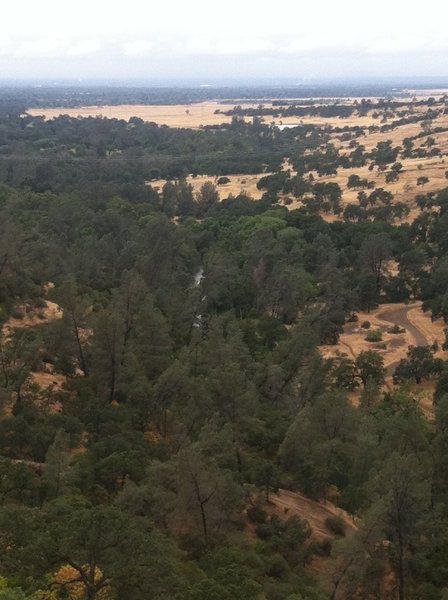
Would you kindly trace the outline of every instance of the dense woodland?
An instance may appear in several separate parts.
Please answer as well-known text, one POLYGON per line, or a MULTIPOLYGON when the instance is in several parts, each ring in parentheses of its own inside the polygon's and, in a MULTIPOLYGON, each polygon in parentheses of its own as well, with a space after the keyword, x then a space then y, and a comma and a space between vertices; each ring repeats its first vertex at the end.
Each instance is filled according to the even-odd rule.
POLYGON ((314 182, 308 171, 333 172, 345 161, 400 172, 399 159, 413 148, 384 144, 367 153, 354 144, 350 157, 342 156, 328 141, 328 130, 306 125, 281 131, 257 121, 247 124, 236 117, 228 127, 179 130, 141 122, 63 117, 50 121, 24 115, 23 95, 14 102, 8 97, 0 107, 0 321, 4 325, 0 350, 0 600, 231 600, 442 599, 448 597, 448 366, 431 347, 411 348, 395 370, 393 391, 382 388, 386 368, 375 349, 358 356, 324 359, 318 345, 336 343, 344 325, 359 310, 370 310, 381 303, 423 299, 425 309, 448 320, 448 189, 420 196, 420 215, 410 224, 401 224, 393 198, 358 179, 350 182, 362 192, 357 214, 342 214, 338 186, 314 182), (306 520, 294 515, 269 516, 266 503, 277 488, 302 492, 312 500, 330 500, 356 518, 357 532, 346 536, 344 520, 336 518, 328 523, 330 538, 316 543, 306 520), (220 176, 232 173, 275 172, 260 181, 263 197, 257 202, 242 195, 219 201, 215 184, 205 184, 197 195, 184 178, 189 172, 220 176), (427 420, 410 390, 411 383, 435 378, 434 419, 427 420), (309 198, 303 207, 292 211, 278 200, 283 193, 309 198), (62 377, 62 385, 40 386, 33 374, 47 371, 62 377), (45 309, 52 301, 62 308, 61 318, 45 319, 45 309), (170 180, 159 193, 146 182, 160 175, 170 180), (9 327, 32 315, 42 316, 41 325, 9 327), (280 168, 287 157, 298 172, 294 175, 280 168), (320 213, 331 210, 341 218, 325 222, 320 213), (360 390, 360 405, 354 406, 347 393, 360 390), (386 266, 393 258, 399 267, 393 275, 386 266), (324 569, 310 568, 321 560, 324 569))
POLYGON ((233 105, 234 99, 249 100, 259 99, 285 102, 296 97, 309 98, 340 98, 399 95, 405 97, 409 97, 409 92, 404 88, 407 84, 413 89, 427 89, 443 87, 447 82, 435 79, 421 78, 420 83, 413 80, 401 82, 401 89, 396 89, 397 82, 388 80, 375 82, 363 81, 299 83, 295 82, 291 83, 285 82, 281 84, 257 83, 242 85, 241 80, 237 83, 230 81, 227 85, 187 81, 174 87, 162 83, 149 85, 143 80, 135 80, 133 85, 129 85, 129 81, 111 81, 106 87, 103 81, 97 84, 93 81, 84 86, 78 81, 49 81, 45 86, 40 79, 34 86, 28 82, 12 81, 2 81, 1 92, 2 99, 12 104, 21 103, 23 107, 43 107, 56 106, 73 107, 89 105, 149 104, 162 104, 171 105, 212 100, 224 100, 233 105))

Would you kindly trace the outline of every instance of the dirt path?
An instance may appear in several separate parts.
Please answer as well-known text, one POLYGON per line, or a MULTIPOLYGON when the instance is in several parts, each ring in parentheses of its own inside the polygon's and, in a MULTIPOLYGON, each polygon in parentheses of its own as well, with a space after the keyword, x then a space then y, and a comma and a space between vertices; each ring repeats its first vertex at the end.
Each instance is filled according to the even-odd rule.
POLYGON ((425 346, 430 344, 430 342, 422 330, 409 320, 408 315, 409 311, 414 309, 416 305, 410 305, 406 306, 399 306, 385 310, 377 315, 378 319, 389 323, 398 325, 398 326, 407 330, 412 337, 416 346, 425 346))
MULTIPOLYGON (((445 331, 446 325, 442 319, 432 319, 430 313, 422 311, 422 303, 418 301, 411 304, 391 303, 383 304, 369 312, 361 312, 357 313, 358 320, 346 324, 336 346, 321 346, 321 350, 325 358, 331 358, 340 354, 345 355, 355 360, 361 352, 373 350, 379 353, 383 358, 386 371, 386 379, 385 386, 388 391, 392 391, 394 387, 392 378, 396 368, 402 359, 406 357, 408 346, 424 346, 437 344, 438 348, 436 356, 448 361, 448 352, 443 350, 442 345, 445 339, 445 331), (369 322, 372 330, 380 330, 382 337, 382 342, 377 344, 368 342, 367 337, 367 330, 362 328, 363 322, 369 322), (390 333, 392 325, 398 325, 403 332, 396 334, 390 333)), ((426 414, 432 414, 432 397, 430 391, 422 390, 420 401, 426 414)), ((356 405, 362 390, 359 388, 356 392, 352 393, 350 399, 356 405)), ((422 388, 421 383, 418 389, 422 388)))
POLYGON ((344 510, 337 507, 330 502, 321 503, 310 499, 298 492, 294 492, 282 489, 279 489, 277 493, 271 494, 270 503, 265 509, 269 512, 275 514, 284 519, 294 515, 309 522, 312 531, 312 535, 314 539, 320 540, 332 537, 332 535, 325 526, 325 521, 328 517, 339 516, 344 520, 348 533, 354 532, 357 528, 355 522, 344 510))
MULTIPOLYGON (((429 345, 432 343, 426 336, 424 331, 409 319, 408 313, 416 308, 420 309, 419 305, 412 304, 414 305, 401 305, 394 307, 390 307, 377 315, 378 320, 398 326, 405 329, 407 334, 408 340, 412 345, 419 346, 424 346, 429 345)), ((391 377, 401 360, 393 360, 392 362, 386 363, 387 376, 391 377)), ((388 389, 392 386, 388 385, 388 389)))

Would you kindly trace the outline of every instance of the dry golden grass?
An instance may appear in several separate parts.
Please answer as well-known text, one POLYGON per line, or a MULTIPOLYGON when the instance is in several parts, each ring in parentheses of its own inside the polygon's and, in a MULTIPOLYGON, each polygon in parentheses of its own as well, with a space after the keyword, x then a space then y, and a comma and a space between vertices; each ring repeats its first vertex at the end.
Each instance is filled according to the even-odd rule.
MULTIPOLYGON (((337 345, 327 345, 321 346, 321 352, 326 357, 335 356, 343 352, 354 359, 363 351, 370 350, 375 350, 383 357, 386 369, 390 367, 406 356, 408 345, 422 345, 422 341, 428 345, 437 341, 440 346, 444 338, 444 323, 442 318, 432 322, 430 314, 421 311, 421 301, 410 305, 402 304, 383 304, 370 312, 361 312, 357 314, 359 320, 355 323, 349 323, 344 326, 344 331, 337 345), (365 321, 369 321, 371 325, 370 330, 378 329, 382 331, 382 340, 386 345, 386 349, 379 348, 377 344, 369 342, 365 339, 368 332, 360 326, 365 321), (399 334, 386 333, 388 329, 392 327, 394 323, 406 329, 405 333, 399 334), (389 320, 389 312, 393 315, 389 320)), ((442 357, 447 357, 440 349, 438 354, 442 357)))
POLYGON ((363 116, 361 117, 355 114, 347 118, 335 117, 305 116, 304 117, 290 116, 274 119, 272 119, 268 116, 264 117, 264 122, 267 124, 284 125, 292 125, 309 124, 323 127, 327 126, 336 127, 352 127, 356 125, 362 127, 368 127, 372 125, 378 124, 378 120, 372 119, 374 118, 370 115, 363 116))
MULTIPOLYGON (((30 110, 31 115, 44 114, 46 118, 52 118, 62 113, 78 116, 97 116, 114 117, 128 120, 133 115, 145 120, 176 127, 198 128, 202 125, 230 122, 230 117, 220 114, 214 114, 216 110, 226 111, 237 105, 248 107, 257 107, 260 103, 265 107, 272 107, 272 102, 243 102, 233 100, 225 102, 210 101, 192 104, 172 105, 132 105, 85 107, 71 109, 55 108, 30 110)), ((396 202, 404 202, 410 207, 410 215, 403 220, 410 223, 420 213, 414 201, 418 194, 437 191, 448 184, 445 174, 448 168, 444 158, 431 158, 398 160, 403 163, 403 170, 397 182, 386 184, 384 173, 377 170, 369 171, 367 167, 352 169, 339 169, 337 175, 319 178, 314 172, 315 180, 339 183, 343 191, 342 206, 357 202, 358 190, 348 190, 347 185, 348 177, 353 173, 374 182, 375 187, 381 187, 392 192, 396 202), (423 175, 429 178, 428 184, 420 187, 416 186, 417 178, 423 175)), ((353 115, 349 118, 295 117, 286 117, 282 119, 273 119, 268 116, 264 117, 265 123, 296 125, 302 123, 338 127, 359 125, 366 128, 371 125, 382 125, 382 112, 378 118, 373 118, 373 114, 377 112, 375 108, 365 116, 353 115)), ((423 131, 419 123, 400 126, 389 132, 367 133, 358 140, 369 152, 381 141, 391 140, 394 145, 401 146, 405 137, 415 136, 423 131)), ((261 198, 263 192, 257 189, 257 181, 262 175, 243 175, 235 174, 229 176, 231 183, 217 187, 222 200, 229 195, 248 194, 255 200, 261 198)), ((448 131, 432 135, 442 153, 448 153, 448 131)), ((201 175, 195 178, 191 176, 187 178, 197 193, 204 181, 216 181, 216 178, 201 175)), ((415 96, 420 99, 430 96, 438 97, 447 92, 443 89, 416 91, 415 96)), ((338 134, 332 134, 332 141, 343 153, 351 151, 348 147, 349 142, 340 142, 338 134)), ((448 115, 442 115, 433 121, 432 127, 448 127, 448 115)), ((415 114, 427 111, 427 105, 417 106, 410 101, 409 107, 415 114)), ((328 222, 336 221, 339 217, 332 214, 320 215, 328 222)), ((425 144, 428 137, 422 137, 413 142, 416 148, 425 144)), ((287 207, 292 210, 302 205, 301 200, 295 200, 287 207)), ((152 186, 162 188, 165 180, 149 182, 152 186)), ((345 104, 350 104, 355 98, 341 100, 345 104)), ((441 109, 443 104, 438 103, 434 108, 441 109)), ((389 123, 399 117, 389 117, 389 123)), ((296 98, 297 105, 304 99, 296 98)), ((329 100, 321 100, 328 104, 329 100)), ((316 105, 321 101, 316 99, 316 105)))
MULTIPOLYGON (((68 115, 72 117, 101 117, 121 119, 128 121, 132 117, 137 117, 147 122, 154 122, 160 125, 167 125, 171 127, 188 128, 196 129, 205 125, 214 125, 231 122, 231 117, 223 114, 215 114, 215 110, 227 111, 233 108, 234 104, 227 104, 211 101, 198 103, 175 105, 128 105, 106 106, 89 106, 73 108, 56 107, 52 108, 31 108, 27 112, 34 116, 43 116, 47 119, 55 118, 61 115, 68 115)), ((240 103, 236 101, 234 103, 246 108, 256 107, 259 103, 240 103)))
MULTIPOLYGON (((343 191, 342 206, 353 203, 358 204, 357 196, 360 190, 347 188, 347 182, 350 175, 354 174, 374 182, 376 188, 383 188, 393 193, 395 202, 405 202, 411 210, 409 217, 404 219, 404 222, 412 222, 419 213, 415 200, 417 195, 437 191, 448 186, 448 181, 444 175, 448 168, 448 162, 442 157, 435 158, 409 159, 398 160, 404 165, 397 181, 390 183, 385 182, 386 173, 377 170, 369 171, 367 166, 359 168, 339 169, 337 175, 319 177, 314 173, 315 181, 333 182, 339 184, 343 191), (423 186, 417 186, 417 179, 421 176, 429 177, 429 182, 423 186)), ((333 221, 338 219, 333 215, 321 215, 328 221, 333 221)), ((368 195, 373 190, 365 190, 368 195)))
MULTIPOLYGON (((1 333, 2 337, 6 339, 10 336, 13 329, 17 329, 33 327, 62 318, 63 313, 61 307, 53 302, 46 300, 46 307, 32 310, 26 313, 26 307, 18 307, 24 309, 25 315, 23 319, 11 318, 3 325, 1 333)), ((32 381, 44 389, 51 387, 56 389, 60 389, 66 381, 66 377, 64 375, 51 372, 51 365, 48 365, 48 370, 35 372, 31 374, 32 381)), ((45 288, 45 292, 54 287, 50 282, 45 288)))
MULTIPOLYGON (((383 357, 385 367, 387 371, 386 386, 389 390, 393 389, 392 375, 397 365, 401 359, 406 357, 408 346, 425 345, 430 345, 437 341, 439 348, 437 356, 447 361, 448 353, 440 348, 444 338, 444 329, 445 325, 442 319, 432 320, 430 314, 421 310, 421 301, 410 305, 402 304, 383 304, 369 313, 365 312, 358 313, 358 321, 354 323, 349 323, 344 326, 344 333, 340 336, 339 343, 333 346, 325 345, 321 346, 321 351, 324 357, 329 358, 344 354, 354 360, 362 352, 368 350, 375 350, 383 357), (367 331, 379 329, 382 333, 382 343, 371 343, 366 340, 367 331), (405 333, 393 334, 387 332, 395 324, 405 329, 405 333), (361 328, 362 321, 368 321, 372 324, 369 330, 361 328), (381 344, 385 344, 386 348, 381 348, 381 344)), ((424 413, 429 417, 433 415, 432 404, 432 396, 435 385, 433 380, 416 385, 411 386, 412 395, 420 405, 424 413)), ((361 390, 359 389, 348 395, 355 406, 359 401, 361 390)))
MULTIPOLYGON (((221 201, 231 195, 236 196, 242 193, 246 194, 255 200, 260 199, 264 191, 258 189, 257 186, 259 179, 268 174, 264 173, 255 175, 229 175, 230 183, 223 185, 216 185, 221 201)), ((191 175, 187 177, 187 182, 192 185, 195 193, 199 192, 202 185, 207 182, 211 182, 216 184, 218 177, 212 177, 208 175, 201 175, 194 177, 191 175)), ((155 189, 162 190, 163 186, 166 182, 164 179, 160 179, 147 182, 155 189)))
POLYGON ((62 310, 56 303, 46 300, 46 307, 44 308, 35 309, 29 312, 26 312, 26 307, 19 306, 18 308, 24 310, 25 316, 21 319, 11 317, 3 326, 2 333, 3 336, 7 336, 12 329, 21 328, 32 327, 58 319, 62 318, 62 310))
MULTIPOLYGON (((365 133, 366 135, 358 138, 359 143, 365 147, 366 151, 370 151, 381 141, 391 140, 394 146, 400 146, 405 138, 409 137, 413 137, 422 133, 422 128, 420 122, 403 125, 398 127, 390 131, 382 132, 365 133)), ((448 115, 443 115, 433 121, 431 128, 442 127, 448 127, 448 115)), ((338 142, 337 138, 341 135, 334 133, 333 138, 338 146, 347 150, 349 142, 338 142)), ((426 136, 415 140, 415 148, 426 142, 426 136)), ((355 117, 353 124, 363 126, 355 117)), ((376 125, 381 125, 378 121, 369 123, 376 125)), ((446 136, 446 132, 438 135, 446 136)))
MULTIPOLYGON (((224 103, 215 101, 209 101, 189 104, 169 105, 145 105, 89 106, 70 108, 61 107, 47 108, 29 108, 28 113, 33 116, 43 116, 47 119, 55 118, 61 115, 68 115, 72 117, 101 117, 122 119, 127 121, 132 117, 137 117, 147 122, 154 122, 160 125, 167 125, 171 127, 192 128, 198 128, 204 125, 213 125, 231 122, 231 117, 220 113, 215 114, 216 109, 225 112, 230 110, 236 105, 246 108, 256 108, 261 104, 266 108, 272 107, 272 102, 245 102, 236 100, 224 103)), ((367 126, 378 122, 369 116, 360 118, 352 117, 348 119, 312 117, 286 117, 282 119, 275 119, 268 116, 263 118, 265 123, 288 124, 312 123, 318 125, 331 125, 339 127, 356 124, 367 126)), ((245 120, 252 121, 251 116, 245 120)))
POLYGON ((40 371, 32 373, 32 378, 33 382, 43 389, 46 389, 51 387, 55 389, 60 389, 66 381, 66 377, 62 374, 40 371))

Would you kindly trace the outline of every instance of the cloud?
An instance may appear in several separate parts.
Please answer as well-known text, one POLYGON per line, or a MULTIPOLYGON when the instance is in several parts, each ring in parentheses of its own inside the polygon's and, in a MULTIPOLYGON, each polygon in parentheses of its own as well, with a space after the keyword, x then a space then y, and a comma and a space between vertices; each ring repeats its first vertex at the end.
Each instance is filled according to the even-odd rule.
POLYGON ((20 41, 16 44, 11 43, 8 53, 17 58, 29 59, 30 58, 55 58, 59 57, 64 53, 67 43, 67 42, 60 38, 50 37, 44 37, 40 38, 30 39, 20 41))
POLYGON ((356 43, 353 39, 345 38, 341 39, 327 34, 328 35, 304 35, 283 43, 283 44, 279 46, 279 51, 289 54, 304 54, 314 52, 318 52, 322 50, 333 49, 345 49, 353 47, 356 43))
POLYGON ((138 58, 147 56, 151 54, 155 46, 154 42, 146 40, 140 39, 134 41, 126 42, 122 45, 122 49, 125 56, 138 58))
POLYGON ((246 36, 244 38, 226 35, 227 36, 203 37, 187 37, 177 39, 175 45, 170 44, 171 52, 175 51, 183 54, 198 55, 207 55, 212 56, 219 55, 223 56, 230 55, 251 55, 274 51, 275 47, 271 39, 246 36))
POLYGON ((81 56, 85 56, 97 53, 101 48, 101 44, 98 40, 92 39, 88 39, 84 40, 79 40, 71 43, 68 48, 66 52, 68 56, 78 57, 81 56))

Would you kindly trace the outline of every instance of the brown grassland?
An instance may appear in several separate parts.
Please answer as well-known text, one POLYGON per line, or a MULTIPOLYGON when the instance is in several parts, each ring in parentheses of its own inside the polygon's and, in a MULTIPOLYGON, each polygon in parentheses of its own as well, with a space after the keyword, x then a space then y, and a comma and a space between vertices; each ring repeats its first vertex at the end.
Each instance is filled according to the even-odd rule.
MULTIPOLYGON (((249 175, 241 174, 239 175, 229 175, 230 182, 226 184, 216 186, 221 200, 226 198, 230 195, 236 196, 240 194, 245 194, 256 200, 261 198, 263 191, 256 187, 261 175, 249 175)), ((187 177, 187 182, 192 185, 194 192, 197 193, 205 182, 209 182, 216 183, 217 177, 213 177, 206 175, 200 175, 195 177, 191 175, 187 177)), ((156 180, 152 180, 149 185, 160 192, 167 180, 161 179, 156 180)))
MULTIPOLYGON (((363 128, 364 134, 356 139, 369 153, 380 142, 390 140, 393 146, 402 146, 404 138, 415 137, 414 148, 427 148, 428 137, 432 137, 441 155, 418 158, 397 159, 403 164, 397 181, 386 183, 386 173, 376 168, 369 170, 368 166, 357 168, 339 168, 336 175, 318 177, 317 173, 313 172, 314 181, 338 183, 342 190, 342 208, 357 201, 359 189, 349 189, 347 183, 349 176, 355 174, 374 183, 375 188, 383 188, 393 193, 395 202, 405 202, 411 211, 402 221, 411 223, 420 213, 416 203, 416 195, 437 191, 448 186, 446 174, 448 170, 448 131, 435 132, 436 128, 448 128, 448 116, 439 97, 447 90, 423 90, 411 93, 418 101, 431 95, 438 100, 432 107, 440 113, 430 124, 431 133, 424 135, 421 122, 405 124, 383 132, 374 130, 386 124, 391 124, 400 117, 372 109, 364 117, 355 113, 348 118, 296 117, 273 118, 266 116, 262 119, 266 124, 287 125, 311 124, 324 127, 337 128, 358 126, 363 128), (424 174, 429 180, 425 185, 417 186, 417 179, 424 174)), ((321 347, 323 355, 328 357, 343 354, 355 359, 362 350, 375 349, 383 356, 387 373, 386 388, 392 389, 392 374, 399 361, 405 356, 409 345, 441 344, 444 337, 442 320, 432 321, 430 315, 422 311, 420 303, 408 304, 382 305, 369 313, 359 313, 358 322, 346 324, 338 345, 321 347), (370 321, 372 329, 380 329, 383 337, 381 345, 366 341, 366 331, 359 326, 364 321, 370 321), (395 323, 405 329, 400 335, 387 332, 395 323)), ((175 127, 196 128, 206 125, 229 123, 232 118, 215 111, 226 111, 237 105, 247 108, 258 107, 260 102, 234 102, 216 102, 210 101, 187 105, 165 106, 124 105, 118 106, 94 106, 71 109, 52 108, 46 109, 31 109, 29 113, 50 119, 62 114, 74 116, 100 116, 129 120, 133 115, 149 122, 175 127)), ((258 201, 264 191, 257 188, 257 183, 266 173, 252 175, 235 174, 229 175, 230 183, 216 187, 222 199, 243 193, 258 201)), ((418 392, 422 407, 427 413, 431 413, 431 391, 434 385, 430 382, 419 386, 418 392)), ((210 181, 216 184, 218 178, 206 175, 190 176, 186 179, 196 194, 205 182, 210 181)), ((351 152, 349 141, 341 140, 341 132, 330 132, 330 140, 343 155, 351 152)), ((410 115, 422 115, 428 110, 428 105, 424 104, 420 106, 409 100, 407 107, 410 115)), ((166 180, 161 179, 147 182, 160 192, 166 180)), ((331 222, 342 217, 330 213, 321 213, 324 219, 331 222)), ((287 204, 290 210, 302 206, 300 197, 287 204)), ((359 102, 359 98, 343 99, 344 104, 359 102)), ((282 168, 293 171, 287 161, 282 168)), ((448 355, 439 350, 438 355, 446 359, 448 355)), ((353 395, 354 402, 359 399, 360 391, 353 395)), ((261 102, 265 108, 273 105, 269 102, 261 102)))

